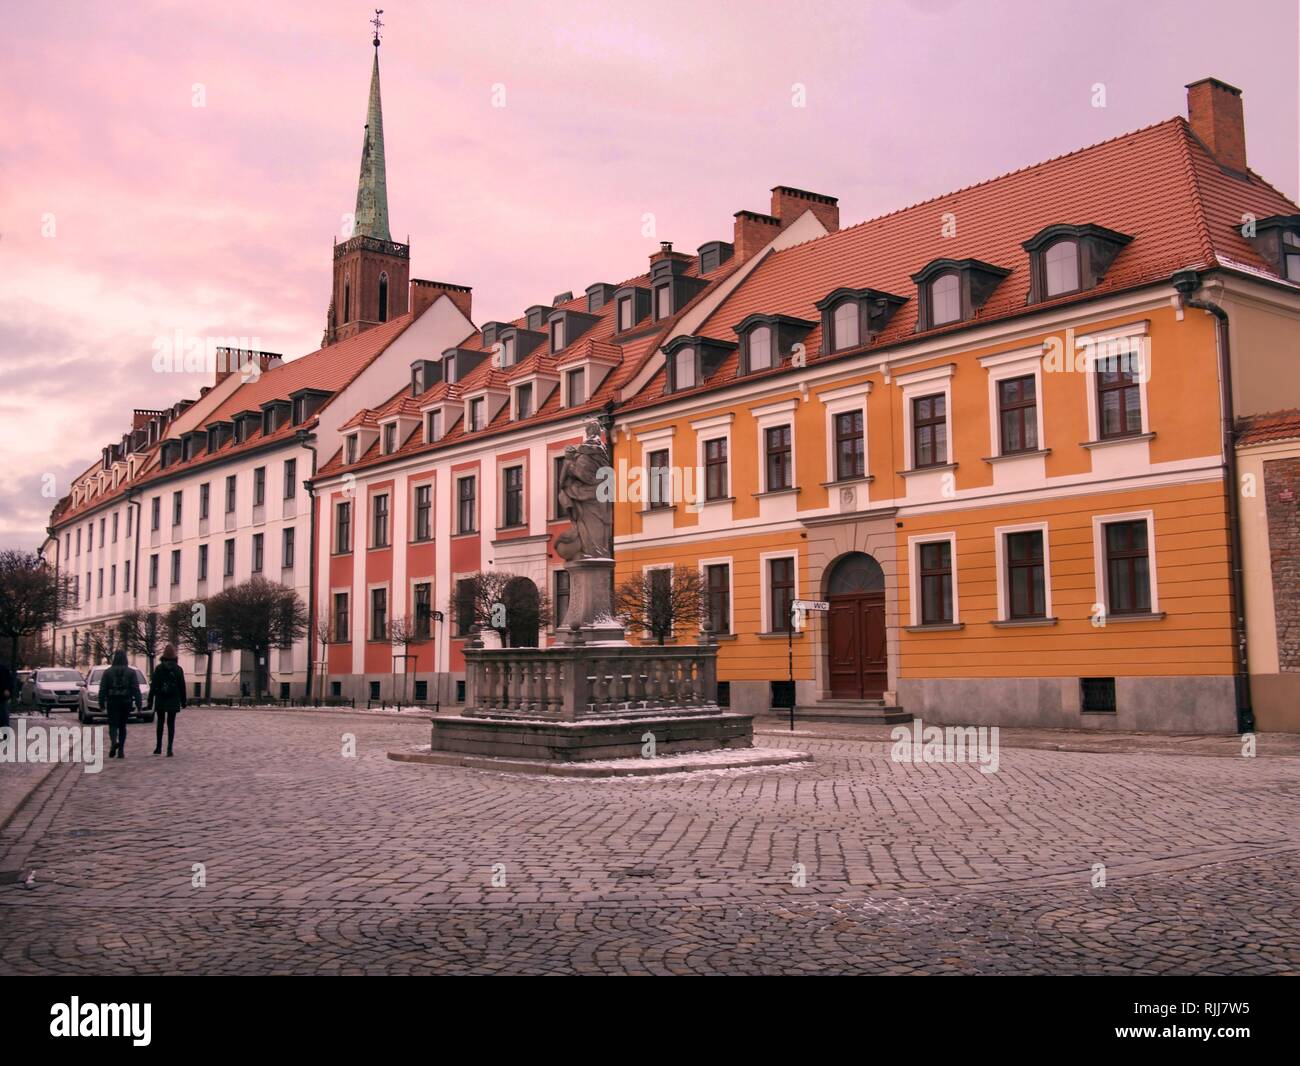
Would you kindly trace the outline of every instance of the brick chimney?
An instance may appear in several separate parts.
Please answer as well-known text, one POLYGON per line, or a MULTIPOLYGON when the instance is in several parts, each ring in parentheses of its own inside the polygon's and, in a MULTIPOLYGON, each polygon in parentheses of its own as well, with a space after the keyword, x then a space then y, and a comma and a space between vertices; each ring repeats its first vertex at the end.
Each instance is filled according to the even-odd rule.
POLYGON ((830 233, 839 230, 839 212, 837 198, 784 186, 778 186, 771 189, 771 215, 780 220, 782 229, 786 228, 807 211, 812 211, 830 233))
POLYGON ((419 279, 411 279, 409 307, 413 317, 417 318, 441 296, 446 295, 467 319, 471 319, 472 291, 471 287, 419 279))
POLYGON ((782 222, 779 218, 747 210, 735 212, 734 233, 733 241, 737 262, 743 262, 750 258, 780 232, 782 222))
POLYGON ((1205 78, 1187 85, 1188 120, 1193 131, 1222 166, 1243 173, 1247 170, 1243 106, 1241 90, 1214 78, 1205 78))

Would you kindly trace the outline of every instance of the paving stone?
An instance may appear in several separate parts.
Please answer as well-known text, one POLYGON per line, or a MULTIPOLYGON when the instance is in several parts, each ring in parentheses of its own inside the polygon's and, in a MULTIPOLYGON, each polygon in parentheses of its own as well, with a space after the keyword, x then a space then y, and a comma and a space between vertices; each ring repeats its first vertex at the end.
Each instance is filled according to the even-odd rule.
POLYGON ((36 874, 35 888, 0 884, 0 971, 7 974, 196 973, 1300 973, 1300 760, 1285 756, 1247 760, 1181 752, 1106 750, 1096 754, 1004 746, 997 775, 964 765, 891 763, 887 740, 820 736, 758 738, 761 745, 808 750, 811 765, 640 779, 563 780, 391 762, 386 751, 419 743, 427 725, 393 717, 189 709, 179 719, 176 759, 111 762, 96 776, 61 767, 43 781, 0 836, 0 870, 18 853, 36 874), (355 760, 339 755, 341 727, 359 738, 355 760), (190 887, 195 862, 206 865, 207 887, 190 887), (1106 864, 1106 887, 1091 885, 1096 862, 1106 864), (806 887, 791 884, 794 863, 804 864, 806 887))

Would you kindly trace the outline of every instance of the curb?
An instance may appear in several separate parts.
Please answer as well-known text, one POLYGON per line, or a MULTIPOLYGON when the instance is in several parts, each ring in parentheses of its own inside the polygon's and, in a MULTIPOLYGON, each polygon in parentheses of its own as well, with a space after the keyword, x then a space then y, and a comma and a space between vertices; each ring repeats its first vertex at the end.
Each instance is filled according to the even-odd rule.
MULTIPOLYGON (((733 758, 694 765, 655 765, 656 760, 616 760, 627 765, 615 766, 607 762, 603 765, 495 758, 450 752, 406 751, 388 751, 388 759, 397 762, 452 766, 464 768, 567 778, 593 779, 623 777, 648 777, 731 769, 751 769, 813 762, 813 756, 807 752, 764 749, 737 749, 738 754, 733 758), (740 751, 762 752, 746 758, 740 751)), ((690 756, 669 756, 668 760, 688 758, 690 756)))

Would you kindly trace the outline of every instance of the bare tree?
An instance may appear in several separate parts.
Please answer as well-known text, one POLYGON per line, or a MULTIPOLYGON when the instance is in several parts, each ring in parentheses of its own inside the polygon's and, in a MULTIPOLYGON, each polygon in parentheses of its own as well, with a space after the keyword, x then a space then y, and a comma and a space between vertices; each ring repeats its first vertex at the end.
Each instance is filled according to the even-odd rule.
POLYGON ((166 626, 170 639, 182 649, 192 654, 205 656, 204 698, 210 700, 214 650, 216 646, 216 633, 209 626, 207 620, 207 605, 203 600, 179 601, 169 609, 166 618, 166 626))
POLYGON ((151 678, 161 647, 168 641, 168 617, 155 610, 132 609, 123 613, 118 624, 120 643, 128 652, 145 656, 148 664, 148 674, 151 678))
POLYGON ((93 666, 109 663, 118 644, 120 635, 116 626, 109 626, 102 623, 94 623, 86 632, 89 644, 88 666, 93 666))
POLYGON ((315 637, 320 646, 319 668, 317 671, 318 701, 323 701, 325 692, 326 680, 328 669, 328 650, 330 644, 342 639, 340 635, 333 632, 335 621, 328 607, 321 609, 317 619, 315 637))
POLYGON ((652 569, 627 579, 615 591, 615 606, 629 628, 637 628, 649 633, 659 645, 664 645, 678 626, 697 626, 700 622, 705 603, 700 573, 695 567, 676 567, 652 569))
POLYGON ((396 661, 400 654, 402 661, 402 690, 400 702, 405 705, 407 697, 407 684, 410 649, 412 643, 421 642, 428 639, 427 632, 422 631, 419 625, 408 616, 391 618, 388 625, 388 639, 394 649, 401 649, 400 653, 395 653, 393 659, 393 684, 394 698, 397 699, 397 670, 396 661))
POLYGON ((9 640, 9 663, 16 668, 20 665, 20 645, 24 640, 57 623, 64 612, 75 607, 78 601, 78 586, 75 578, 57 573, 39 554, 14 550, 0 551, 0 637, 9 640))
POLYGON ((223 590, 207 602, 208 624, 219 633, 222 647, 250 651, 254 657, 256 695, 261 696, 268 690, 268 656, 273 648, 288 648, 307 633, 308 619, 306 607, 294 589, 258 577, 223 590))
POLYGON ((540 590, 530 579, 508 571, 490 570, 472 574, 461 583, 454 608, 462 625, 468 624, 496 632, 504 647, 536 646, 538 633, 550 611, 550 599, 545 589, 540 590))

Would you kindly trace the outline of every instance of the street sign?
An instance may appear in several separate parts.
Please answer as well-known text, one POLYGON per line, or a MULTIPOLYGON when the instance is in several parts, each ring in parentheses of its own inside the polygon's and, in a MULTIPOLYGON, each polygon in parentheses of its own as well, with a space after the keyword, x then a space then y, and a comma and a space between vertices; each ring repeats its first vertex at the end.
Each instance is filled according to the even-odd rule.
POLYGON ((794 599, 791 603, 792 610, 809 611, 829 611, 830 605, 828 601, 794 599))

